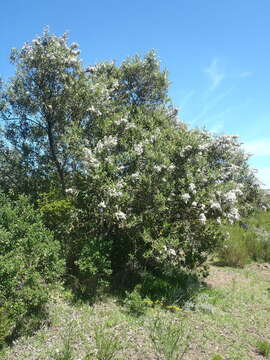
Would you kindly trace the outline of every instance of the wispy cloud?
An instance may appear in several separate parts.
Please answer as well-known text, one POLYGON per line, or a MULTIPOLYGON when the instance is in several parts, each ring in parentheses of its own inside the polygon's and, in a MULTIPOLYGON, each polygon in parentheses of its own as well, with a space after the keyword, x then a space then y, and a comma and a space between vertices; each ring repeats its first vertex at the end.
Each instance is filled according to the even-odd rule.
POLYGON ((210 117, 212 118, 214 116, 213 111, 227 96, 231 94, 232 90, 232 87, 216 96, 213 96, 209 98, 209 94, 207 94, 207 99, 204 100, 204 105, 203 103, 202 109, 192 120, 192 125, 196 124, 197 122, 201 120, 206 121, 208 122, 210 117))
POLYGON ((204 69, 204 72, 209 76, 211 83, 211 89, 213 90, 217 88, 225 77, 225 74, 221 71, 218 58, 214 58, 208 67, 204 69))
MULTIPOLYGON (((239 112, 240 107, 246 108, 251 99, 246 99, 240 103, 236 103, 232 96, 237 85, 240 81, 253 75, 250 71, 238 71, 233 75, 224 70, 221 60, 216 55, 212 60, 203 70, 208 79, 208 85, 206 89, 200 93, 200 98, 199 103, 196 104, 196 112, 193 112, 193 116, 189 119, 189 123, 193 126, 199 125, 208 127, 211 132, 218 133, 226 131, 226 115, 231 114, 234 118, 234 112, 239 112), (197 105, 201 105, 199 109, 197 105), (226 79, 226 84, 224 80, 224 79, 226 79)), ((183 100, 183 104, 196 102, 197 97, 192 90, 183 100)))
POLYGON ((239 75, 240 78, 247 78, 252 76, 254 74, 252 72, 248 71, 243 71, 245 72, 241 72, 239 75))
POLYGON ((266 138, 262 139, 257 139, 243 143, 243 147, 247 152, 252 154, 256 156, 270 156, 270 138, 266 138))

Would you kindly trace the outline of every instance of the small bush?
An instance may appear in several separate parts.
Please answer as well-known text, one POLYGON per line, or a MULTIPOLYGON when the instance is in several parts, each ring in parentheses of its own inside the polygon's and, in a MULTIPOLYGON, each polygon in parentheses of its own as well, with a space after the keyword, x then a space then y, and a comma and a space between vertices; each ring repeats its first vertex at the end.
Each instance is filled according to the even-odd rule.
POLYGON ((4 319, 1 322, 1 342, 8 337, 14 338, 24 334, 29 334, 37 329, 41 323, 46 312, 46 303, 48 299, 48 284, 58 279, 63 272, 63 263, 59 257, 59 245, 53 238, 51 232, 46 229, 42 223, 40 214, 29 205, 27 198, 21 197, 16 201, 11 202, 6 196, 0 193, 0 304, 2 311, 0 316, 4 319))
POLYGON ((263 228, 268 231, 270 231, 270 212, 268 211, 256 211, 252 216, 247 219, 247 222, 250 227, 263 228))
POLYGON ((147 299, 143 299, 139 291, 140 290, 140 286, 137 286, 133 291, 129 293, 127 291, 127 297, 124 302, 127 308, 129 313, 135 316, 139 316, 143 315, 146 311, 148 304, 147 306, 147 301, 144 301, 147 299))

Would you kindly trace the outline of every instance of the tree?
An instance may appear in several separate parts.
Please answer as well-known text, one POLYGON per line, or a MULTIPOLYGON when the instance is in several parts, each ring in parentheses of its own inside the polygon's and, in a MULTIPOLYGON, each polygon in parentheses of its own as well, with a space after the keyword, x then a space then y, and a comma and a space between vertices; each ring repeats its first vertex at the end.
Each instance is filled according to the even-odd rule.
POLYGON ((12 50, 11 60, 16 66, 16 73, 9 83, 4 96, 6 106, 2 112, 6 125, 5 135, 12 147, 18 151, 26 164, 24 175, 30 178, 38 169, 41 180, 48 181, 48 177, 58 181, 63 195, 65 191, 68 172, 74 165, 69 153, 68 132, 72 132, 72 128, 78 126, 87 112, 88 106, 88 80, 80 62, 78 46, 74 43, 68 46, 66 35, 59 37, 50 34, 46 29, 42 36, 35 39, 31 43, 26 43, 21 50, 12 50))
POLYGON ((73 157, 80 136, 89 142, 95 141, 92 129, 95 122, 105 122, 107 117, 114 113, 120 113, 128 109, 134 111, 140 106, 148 106, 155 107, 163 105, 168 101, 167 96, 168 83, 166 73, 159 70, 159 64, 153 52, 148 53, 143 59, 138 56, 126 60, 119 68, 113 63, 101 63, 84 69, 80 60, 78 47, 77 43, 67 44, 67 34, 60 37, 50 34, 46 28, 43 35, 24 45, 21 50, 12 49, 11 60, 16 67, 16 73, 9 83, 2 97, 2 115, 6 123, 5 138, 11 144, 11 148, 20 155, 20 166, 24 170, 23 177, 28 178, 38 174, 40 182, 46 186, 49 178, 58 184, 64 194, 69 182, 70 176, 77 166, 77 162, 73 157))

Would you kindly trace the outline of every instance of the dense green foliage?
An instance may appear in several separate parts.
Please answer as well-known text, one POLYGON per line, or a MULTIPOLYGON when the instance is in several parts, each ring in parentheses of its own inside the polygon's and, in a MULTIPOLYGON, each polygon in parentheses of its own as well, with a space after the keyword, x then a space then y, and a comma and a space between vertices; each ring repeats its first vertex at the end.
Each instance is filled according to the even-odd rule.
POLYGON ((38 324, 45 310, 44 306, 48 298, 48 285, 58 279, 63 272, 63 261, 59 256, 59 244, 53 237, 52 233, 46 229, 42 223, 40 214, 34 210, 25 197, 21 197, 16 201, 12 201, 6 196, 0 193, 0 316, 1 320, 0 331, 0 344, 8 335, 14 337, 29 330, 32 331, 38 324))

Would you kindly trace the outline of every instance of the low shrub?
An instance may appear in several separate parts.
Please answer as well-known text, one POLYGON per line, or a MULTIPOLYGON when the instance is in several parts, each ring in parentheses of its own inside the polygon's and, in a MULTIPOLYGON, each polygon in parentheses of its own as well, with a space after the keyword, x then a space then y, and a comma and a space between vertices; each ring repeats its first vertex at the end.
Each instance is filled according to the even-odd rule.
POLYGON ((141 287, 137 285, 133 291, 129 293, 127 292, 126 294, 127 296, 124 302, 130 314, 138 317, 144 314, 145 313, 148 306, 146 301, 145 300, 141 295, 139 291, 140 291, 141 287))
POLYGON ((270 262, 270 213, 266 212, 258 211, 250 217, 245 219, 238 224, 223 227, 224 232, 227 234, 226 238, 218 250, 218 255, 222 264, 230 266, 237 266, 242 267, 250 261, 263 262, 270 262))
POLYGON ((54 239, 51 232, 46 229, 42 223, 40 214, 30 205, 26 197, 21 197, 16 201, 11 202, 8 197, 0 192, 0 310, 1 323, 0 334, 0 341, 3 345, 4 340, 10 337, 11 339, 19 336, 23 334, 29 334, 37 329, 43 319, 46 310, 45 306, 49 296, 48 289, 48 284, 58 279, 63 272, 64 266, 63 262, 59 257, 60 246, 54 239))

